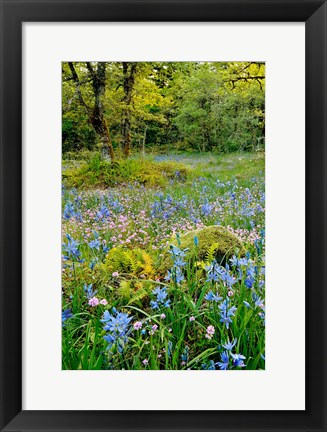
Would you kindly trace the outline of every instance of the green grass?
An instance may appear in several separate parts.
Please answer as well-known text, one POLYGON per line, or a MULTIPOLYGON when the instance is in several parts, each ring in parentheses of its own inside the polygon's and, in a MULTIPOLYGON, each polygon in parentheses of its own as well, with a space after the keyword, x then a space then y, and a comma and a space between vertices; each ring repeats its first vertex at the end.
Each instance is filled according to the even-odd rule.
POLYGON ((173 179, 185 184, 186 189, 192 186, 192 180, 200 177, 214 181, 218 179, 223 182, 229 180, 236 179, 243 183, 249 180, 265 169, 263 152, 253 153, 247 153, 243 152, 224 155, 202 154, 197 153, 166 156, 162 155, 158 157, 159 161, 152 155, 135 156, 127 160, 118 160, 112 164, 107 161, 101 160, 96 152, 91 158, 89 154, 86 160, 65 160, 63 164, 63 182, 65 186, 83 189, 89 189, 115 187, 131 183, 137 183, 151 187, 169 188, 169 184, 173 179))

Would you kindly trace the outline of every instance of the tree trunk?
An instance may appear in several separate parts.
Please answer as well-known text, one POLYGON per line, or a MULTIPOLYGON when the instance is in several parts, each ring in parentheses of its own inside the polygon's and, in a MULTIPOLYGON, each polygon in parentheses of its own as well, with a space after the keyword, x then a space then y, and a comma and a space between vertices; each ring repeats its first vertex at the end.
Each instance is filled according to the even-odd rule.
POLYGON ((115 156, 109 131, 103 112, 102 98, 104 94, 106 82, 106 62, 101 62, 97 63, 97 68, 95 69, 90 62, 86 62, 88 73, 92 82, 94 99, 94 103, 92 107, 87 106, 80 91, 80 82, 73 63, 69 62, 69 66, 72 73, 72 77, 75 82, 78 95, 80 102, 85 108, 88 114, 88 119, 100 139, 102 146, 102 156, 106 157, 110 156, 112 162, 115 158, 115 156))
POLYGON ((131 150, 131 110, 132 94, 134 86, 136 73, 137 63, 123 62, 123 68, 124 80, 123 84, 124 92, 124 97, 123 99, 124 105, 122 123, 122 131, 123 149, 123 153, 125 157, 129 157, 131 150))
POLYGON ((145 126, 144 134, 143 139, 143 145, 142 147, 143 155, 145 155, 145 149, 146 135, 148 126, 145 126))
POLYGON ((103 109, 102 98, 105 92, 106 78, 106 62, 99 62, 97 65, 97 71, 93 68, 90 62, 87 62, 87 66, 89 73, 92 78, 92 83, 94 94, 95 100, 93 110, 91 117, 91 122, 95 130, 99 136, 102 144, 102 156, 108 156, 108 154, 113 162, 114 159, 114 151, 108 127, 105 119, 103 113, 103 109))
POLYGON ((102 156, 105 158, 110 157, 111 161, 114 161, 115 157, 114 151, 111 140, 110 134, 108 128, 108 127, 104 118, 100 113, 99 113, 94 116, 91 117, 91 122, 94 128, 100 139, 102 146, 102 156))

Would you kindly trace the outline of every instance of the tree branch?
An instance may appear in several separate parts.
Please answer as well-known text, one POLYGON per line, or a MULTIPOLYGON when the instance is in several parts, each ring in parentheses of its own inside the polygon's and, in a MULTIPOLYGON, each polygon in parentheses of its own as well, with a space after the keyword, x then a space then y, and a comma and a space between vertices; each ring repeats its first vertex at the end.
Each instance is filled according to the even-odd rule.
POLYGON ((261 80, 265 79, 265 76, 249 76, 245 77, 239 77, 226 81, 232 83, 232 89, 236 88, 235 87, 235 83, 239 81, 243 81, 247 82, 250 80, 255 80, 259 85, 261 90, 263 90, 261 80))
POLYGON ((90 62, 86 62, 86 65, 89 72, 93 80, 96 79, 96 75, 92 66, 90 62))
POLYGON ((79 99, 82 105, 84 106, 88 113, 90 113, 90 109, 85 102, 82 96, 80 89, 81 82, 80 82, 76 71, 74 66, 72 62, 68 62, 68 64, 72 74, 72 78, 74 81, 76 85, 76 91, 79 99))

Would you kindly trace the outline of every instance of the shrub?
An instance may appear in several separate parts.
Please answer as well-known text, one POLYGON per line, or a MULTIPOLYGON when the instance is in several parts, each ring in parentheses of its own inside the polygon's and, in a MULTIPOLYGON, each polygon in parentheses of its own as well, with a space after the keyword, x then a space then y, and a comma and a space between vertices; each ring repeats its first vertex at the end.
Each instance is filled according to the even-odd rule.
MULTIPOLYGON (((182 250, 188 249, 186 257, 188 261, 207 261, 211 262, 214 258, 219 263, 223 264, 235 253, 240 256, 245 256, 245 249, 241 240, 227 229, 221 226, 208 226, 203 228, 187 232, 179 237, 172 240, 172 244, 179 247, 182 250), (197 244, 196 246, 194 239, 197 239, 197 244)), ((167 272, 173 264, 170 252, 166 251, 162 262, 160 266, 160 271, 167 272)))
POLYGON ((77 168, 69 169, 63 172, 63 180, 66 186, 85 189, 92 188, 105 188, 112 187, 123 184, 136 182, 144 185, 161 187, 167 185, 170 180, 185 181, 188 176, 190 169, 183 164, 172 161, 158 162, 142 159, 135 159, 119 160, 112 163, 101 159, 98 154, 91 159, 87 161, 77 168))

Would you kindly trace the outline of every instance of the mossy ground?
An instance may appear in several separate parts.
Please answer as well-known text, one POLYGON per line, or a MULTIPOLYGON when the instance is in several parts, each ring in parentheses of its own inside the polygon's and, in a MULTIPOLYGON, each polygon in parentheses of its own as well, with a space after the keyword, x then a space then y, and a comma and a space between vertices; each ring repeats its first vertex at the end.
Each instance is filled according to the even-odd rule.
POLYGON ((63 161, 63 183, 67 188, 90 189, 102 189, 118 187, 133 183, 137 183, 149 187, 169 188, 171 183, 177 181, 186 188, 191 185, 195 179, 202 178, 207 181, 214 181, 218 178, 223 182, 233 179, 246 183, 260 171, 264 171, 264 153, 260 152, 254 153, 236 153, 224 155, 189 153, 161 155, 157 156, 148 154, 135 156, 127 160, 121 159, 114 162, 113 164, 106 160, 101 160, 99 153, 85 152, 77 159, 68 159, 63 161))
MULTIPOLYGON (((198 261, 205 261, 213 258, 220 264, 225 264, 228 259, 234 254, 244 257, 245 251, 243 244, 239 238, 224 227, 220 226, 208 226, 206 227, 188 232, 180 236, 174 238, 171 243, 181 249, 186 251, 186 259, 191 262, 198 261)), ((160 265, 161 266, 160 271, 165 273, 173 264, 173 261, 170 252, 166 251, 163 259, 160 265)))
POLYGON ((164 187, 168 185, 170 181, 177 180, 181 182, 185 182, 191 170, 184 164, 174 161, 166 161, 158 162, 143 158, 122 160, 117 160, 112 163, 101 159, 98 154, 91 159, 80 163, 75 166, 68 162, 66 163, 67 169, 63 170, 63 183, 68 188, 73 187, 81 189, 86 189, 97 188, 102 189, 134 183, 150 187, 164 187))

